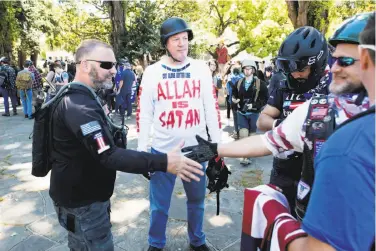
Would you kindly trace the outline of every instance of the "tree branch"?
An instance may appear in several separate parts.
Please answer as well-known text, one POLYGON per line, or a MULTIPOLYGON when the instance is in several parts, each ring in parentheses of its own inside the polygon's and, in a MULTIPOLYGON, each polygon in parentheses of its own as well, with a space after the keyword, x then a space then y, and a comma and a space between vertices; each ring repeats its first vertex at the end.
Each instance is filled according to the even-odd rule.
POLYGON ((235 51, 235 52, 230 55, 231 58, 235 57, 237 55, 242 51, 245 49, 243 48, 239 48, 239 49, 235 51))
POLYGON ((226 47, 230 47, 237 44, 240 44, 240 41, 236 41, 231 43, 227 45, 226 46, 226 47))

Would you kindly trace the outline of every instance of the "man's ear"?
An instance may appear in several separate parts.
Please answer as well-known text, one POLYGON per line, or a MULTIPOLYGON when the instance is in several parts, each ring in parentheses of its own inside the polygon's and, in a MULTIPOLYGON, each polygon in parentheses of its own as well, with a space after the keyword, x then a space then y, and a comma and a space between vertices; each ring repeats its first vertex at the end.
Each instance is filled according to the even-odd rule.
POLYGON ((88 62, 89 61, 82 61, 80 65, 81 68, 82 66, 81 70, 86 73, 89 73, 90 71, 90 67, 91 67, 88 62))
POLYGON ((359 47, 358 47, 360 58, 359 63, 360 61, 360 67, 362 71, 366 71, 368 69, 369 65, 370 56, 367 50, 368 49, 366 49, 359 47))

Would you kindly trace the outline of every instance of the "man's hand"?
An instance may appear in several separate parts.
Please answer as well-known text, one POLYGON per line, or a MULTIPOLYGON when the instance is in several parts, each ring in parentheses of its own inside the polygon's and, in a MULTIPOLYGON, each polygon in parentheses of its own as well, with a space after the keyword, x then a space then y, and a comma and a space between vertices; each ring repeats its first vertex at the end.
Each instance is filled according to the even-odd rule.
POLYGON ((196 135, 196 140, 197 138, 198 145, 183 148, 181 152, 186 153, 188 153, 184 156, 200 163, 208 161, 218 155, 217 146, 217 144, 205 140, 198 135, 196 135))
POLYGON ((189 182, 190 182, 192 178, 194 180, 198 182, 200 179, 197 175, 203 176, 205 174, 204 173, 201 169, 203 168, 202 165, 190 159, 189 159, 181 154, 181 148, 183 147, 184 143, 183 141, 181 144, 180 144, 175 148, 171 151, 167 153, 168 166, 167 167, 167 172, 174 174, 178 176, 183 180, 189 182))
POLYGON ((252 104, 248 104, 247 106, 248 110, 251 110, 253 106, 252 104))

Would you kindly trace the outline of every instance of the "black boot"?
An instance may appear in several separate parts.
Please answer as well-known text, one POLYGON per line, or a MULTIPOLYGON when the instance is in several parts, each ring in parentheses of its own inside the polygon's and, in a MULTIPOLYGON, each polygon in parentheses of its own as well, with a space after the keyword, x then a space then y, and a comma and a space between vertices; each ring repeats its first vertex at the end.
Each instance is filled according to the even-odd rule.
POLYGON ((158 247, 149 246, 148 251, 161 251, 164 249, 156 248, 158 247))
POLYGON ((17 108, 15 107, 13 107, 13 115, 17 115, 17 108))
POLYGON ((2 116, 6 116, 9 117, 11 115, 8 113, 3 113, 2 116))
POLYGON ((209 247, 205 244, 204 244, 200 246, 196 247, 191 244, 190 245, 190 249, 194 251, 210 251, 209 247))

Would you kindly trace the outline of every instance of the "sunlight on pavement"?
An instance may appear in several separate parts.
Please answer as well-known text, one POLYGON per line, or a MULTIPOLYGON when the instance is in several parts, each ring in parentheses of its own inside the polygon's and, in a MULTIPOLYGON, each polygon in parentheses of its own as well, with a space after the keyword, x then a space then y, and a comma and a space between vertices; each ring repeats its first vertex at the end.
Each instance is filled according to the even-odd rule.
POLYGON ((137 219, 142 212, 148 209, 149 205, 149 201, 146 199, 132 199, 134 200, 129 200, 125 201, 119 200, 114 203, 111 210, 112 210, 111 215, 111 220, 112 222, 119 223, 130 220, 137 219))
POLYGON ((8 150, 15 149, 21 146, 22 143, 20 142, 14 142, 16 143, 6 145, 4 148, 4 150, 8 150))
POLYGON ((222 227, 226 225, 226 224, 230 224, 234 222, 232 220, 229 216, 221 214, 217 216, 216 215, 210 218, 209 220, 210 224, 216 227, 222 227))

